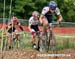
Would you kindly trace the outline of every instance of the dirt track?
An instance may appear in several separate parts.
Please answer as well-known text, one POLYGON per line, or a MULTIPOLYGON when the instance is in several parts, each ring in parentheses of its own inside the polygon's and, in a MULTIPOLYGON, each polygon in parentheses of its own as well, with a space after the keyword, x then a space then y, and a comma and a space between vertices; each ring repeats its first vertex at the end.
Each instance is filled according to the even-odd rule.
MULTIPOLYGON (((35 50, 26 50, 26 49, 22 49, 22 50, 10 50, 10 51, 3 51, 3 57, 2 57, 2 53, 0 52, 0 59, 75 59, 75 49, 66 49, 66 50, 57 51, 58 52, 58 54, 65 54, 65 55, 70 55, 70 56, 66 56, 64 57, 64 56, 61 56, 56 58, 56 57, 47 56, 47 55, 49 55, 49 54, 46 53, 40 53, 41 52, 35 51, 35 50), (40 54, 44 55, 44 56, 38 56, 40 54), (44 55, 44 54, 46 54, 44 55), (45 55, 46 55, 46 56, 45 55)), ((51 55, 51 54, 50 55, 51 55)))

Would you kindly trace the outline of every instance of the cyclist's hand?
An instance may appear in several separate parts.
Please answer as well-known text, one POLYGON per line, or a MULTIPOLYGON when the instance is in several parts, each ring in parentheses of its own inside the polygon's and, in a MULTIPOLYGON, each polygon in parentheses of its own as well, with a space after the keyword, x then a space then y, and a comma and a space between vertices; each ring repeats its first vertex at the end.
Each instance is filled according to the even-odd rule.
POLYGON ((40 22, 41 25, 43 23, 41 19, 40 22))
POLYGON ((39 25, 42 25, 43 23, 44 22, 40 22, 39 20, 39 25))
POLYGON ((58 21, 57 20, 56 24, 60 24, 62 22, 58 21))

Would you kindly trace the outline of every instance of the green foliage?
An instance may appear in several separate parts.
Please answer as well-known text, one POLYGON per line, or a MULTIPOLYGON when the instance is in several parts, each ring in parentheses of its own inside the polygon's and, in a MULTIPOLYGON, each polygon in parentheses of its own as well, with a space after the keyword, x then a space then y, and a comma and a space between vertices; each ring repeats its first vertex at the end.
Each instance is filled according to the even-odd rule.
MULTIPOLYGON (((67 2, 62 2, 64 3, 60 4, 59 8, 60 6, 60 10, 62 14, 64 21, 67 21, 70 22, 68 21, 73 22, 75 21, 75 16, 74 18, 75 14, 75 5, 73 4, 75 1, 73 0, 64 0, 67 2)), ((59 4, 59 3, 58 2, 58 4, 59 4)))
MULTIPOLYGON (((12 10, 11 16, 13 16, 13 14, 17 16, 19 18, 27 18, 28 19, 31 15, 34 10, 36 10, 40 12, 41 13, 43 7, 48 5, 50 0, 12 0, 12 8, 11 12, 12 10)), ((70 22, 68 21, 74 22, 75 20, 75 2, 74 4, 75 0, 55 0, 57 3, 58 7, 59 7, 64 20, 62 21, 67 21, 70 22)), ((5 9, 6 16, 4 16, 8 18, 9 17, 10 3, 11 0, 6 0, 6 11, 5 9)), ((5 0, 0 0, 0 18, 3 17, 3 1, 5 0)), ((55 19, 57 19, 56 16, 55 19)))

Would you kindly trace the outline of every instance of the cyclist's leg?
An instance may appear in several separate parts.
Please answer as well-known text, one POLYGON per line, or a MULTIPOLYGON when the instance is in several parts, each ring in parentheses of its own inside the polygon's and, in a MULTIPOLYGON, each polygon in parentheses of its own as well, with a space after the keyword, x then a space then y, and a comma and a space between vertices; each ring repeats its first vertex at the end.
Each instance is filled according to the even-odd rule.
POLYGON ((17 41, 19 39, 19 35, 18 30, 14 30, 16 31, 13 33, 15 37, 14 37, 17 41))
POLYGON ((36 32, 34 31, 32 31, 32 41, 31 39, 32 47, 35 48, 37 47, 35 47, 36 45, 36 32))
POLYGON ((48 22, 47 18, 44 17, 42 21, 43 21, 43 32, 46 32, 47 28, 48 22))
POLYGON ((35 38, 36 32, 33 32, 32 30, 31 35, 32 33, 32 38, 31 42, 32 44, 35 43, 35 38))
POLYGON ((11 33, 8 32, 6 33, 7 37, 8 40, 7 41, 9 50, 11 47, 11 43, 12 37, 11 33))
POLYGON ((45 50, 46 52, 47 48, 47 39, 48 39, 47 35, 47 31, 48 21, 46 17, 45 17, 42 19, 43 23, 43 30, 41 34, 39 35, 41 35, 40 46, 40 51, 44 51, 45 50))
POLYGON ((50 34, 53 34, 53 27, 52 23, 49 23, 49 26, 50 34))

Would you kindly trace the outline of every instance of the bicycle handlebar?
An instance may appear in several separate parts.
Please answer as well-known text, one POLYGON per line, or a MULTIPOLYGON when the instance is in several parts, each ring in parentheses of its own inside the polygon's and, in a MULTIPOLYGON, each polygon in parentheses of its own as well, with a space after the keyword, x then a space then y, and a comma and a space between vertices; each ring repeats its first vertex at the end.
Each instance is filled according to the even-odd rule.
POLYGON ((61 23, 62 22, 56 23, 58 22, 53 22, 52 25, 60 25, 61 23))

